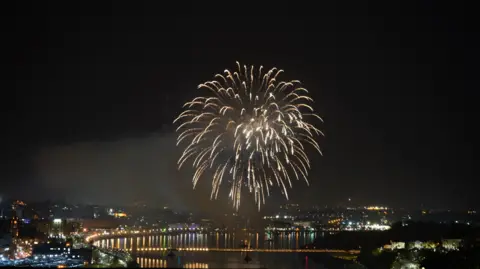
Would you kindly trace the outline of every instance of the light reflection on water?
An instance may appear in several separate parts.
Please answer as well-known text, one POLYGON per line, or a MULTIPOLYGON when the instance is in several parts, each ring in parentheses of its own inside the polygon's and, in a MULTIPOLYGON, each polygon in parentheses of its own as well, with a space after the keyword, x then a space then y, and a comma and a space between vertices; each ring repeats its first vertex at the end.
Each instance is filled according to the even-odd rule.
MULTIPOLYGON (((100 247, 123 249, 133 249, 132 253, 136 258, 141 267, 146 268, 280 268, 300 268, 315 269, 326 268, 322 265, 316 263, 311 259, 305 261, 305 255, 297 253, 266 253, 252 252, 248 255, 253 259, 247 266, 244 261, 245 253, 235 252, 178 252, 176 257, 166 257, 166 252, 157 251, 137 252, 136 248, 239 248, 241 241, 247 239, 252 248, 287 249, 300 248, 306 244, 312 243, 317 236, 315 232, 288 232, 290 233, 270 234, 252 233, 248 234, 242 233, 235 234, 231 233, 211 233, 207 234, 185 233, 174 235, 155 235, 117 238, 99 240, 95 244, 100 247)), ((320 232, 318 236, 324 236, 320 232)))
MULTIPOLYGON (((227 233, 223 234, 219 233, 202 234, 190 233, 183 233, 175 235, 157 235, 103 239, 95 244, 104 248, 129 249, 133 249, 134 251, 138 248, 239 248, 242 241, 246 239, 252 248, 273 249, 296 249, 313 242, 317 235, 315 232, 286 232, 275 235, 268 233, 263 234, 257 233, 251 233, 247 234, 241 233, 227 233)), ((319 236, 324 235, 320 233, 319 236)))
POLYGON ((268 268, 289 269, 293 268, 300 269, 324 269, 325 267, 310 260, 306 261, 302 257, 296 253, 250 253, 249 256, 251 257, 252 261, 248 264, 244 261, 245 255, 244 253, 219 252, 207 253, 200 253, 189 253, 171 258, 167 257, 155 257, 153 256, 137 257, 138 264, 143 268, 268 268))

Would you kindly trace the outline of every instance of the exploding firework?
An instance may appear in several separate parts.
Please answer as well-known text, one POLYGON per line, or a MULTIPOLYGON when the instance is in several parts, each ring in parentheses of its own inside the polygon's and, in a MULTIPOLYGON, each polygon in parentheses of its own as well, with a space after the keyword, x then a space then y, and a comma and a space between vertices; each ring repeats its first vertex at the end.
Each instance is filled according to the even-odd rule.
POLYGON ((194 162, 193 188, 206 171, 213 173, 211 199, 216 199, 222 182, 227 179, 231 187, 229 196, 233 202, 233 206, 238 210, 240 204, 242 188, 254 193, 255 201, 260 211, 260 205, 265 203, 265 194, 269 195, 274 184, 281 187, 284 195, 288 199, 287 185, 292 188, 292 179, 300 180, 302 177, 309 185, 307 177, 311 164, 305 150, 306 146, 312 146, 321 154, 320 146, 313 137, 324 134, 307 120, 315 118, 322 121, 309 104, 313 102, 306 89, 301 87, 300 81, 277 81, 277 77, 284 71, 273 68, 263 74, 263 66, 258 68, 242 66, 237 62, 238 70, 233 73, 226 69, 223 74, 215 74, 215 79, 199 85, 199 89, 206 89, 210 94, 204 97, 197 97, 183 105, 185 109, 175 120, 182 122, 177 129, 178 135, 177 146, 183 142, 187 145, 178 161, 179 170, 188 160, 194 162))

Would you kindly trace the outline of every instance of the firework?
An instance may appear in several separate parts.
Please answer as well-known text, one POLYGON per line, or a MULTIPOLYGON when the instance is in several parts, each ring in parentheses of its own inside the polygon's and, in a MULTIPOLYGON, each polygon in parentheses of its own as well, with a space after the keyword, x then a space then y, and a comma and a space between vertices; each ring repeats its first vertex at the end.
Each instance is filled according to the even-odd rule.
POLYGON ((310 162, 305 150, 307 146, 311 146, 322 154, 315 136, 324 134, 307 120, 314 119, 322 120, 309 104, 313 102, 307 91, 298 80, 286 82, 277 80, 282 71, 274 68, 264 72, 262 65, 258 68, 242 66, 237 62, 238 70, 232 73, 228 70, 216 75, 214 80, 200 84, 197 88, 206 90, 209 95, 204 97, 197 97, 183 105, 184 110, 173 122, 179 122, 177 144, 185 144, 183 153, 177 162, 179 170, 187 161, 192 162, 194 170, 193 179, 193 188, 207 171, 212 174, 212 186, 211 197, 216 199, 223 181, 228 181, 230 185, 229 196, 235 208, 239 209, 242 188, 254 194, 259 211, 261 204, 265 202, 265 194, 268 196, 275 185, 280 187, 284 196, 288 199, 287 185, 292 188, 292 179, 308 181, 308 172, 310 168, 310 162))

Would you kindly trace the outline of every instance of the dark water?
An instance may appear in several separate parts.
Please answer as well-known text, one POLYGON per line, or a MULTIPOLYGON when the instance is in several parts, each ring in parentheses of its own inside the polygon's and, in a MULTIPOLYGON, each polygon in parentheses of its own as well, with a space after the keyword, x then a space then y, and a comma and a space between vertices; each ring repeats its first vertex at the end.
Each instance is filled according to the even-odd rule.
MULTIPOLYGON (((247 234, 243 233, 228 233, 224 234, 216 233, 203 234, 189 233, 184 233, 176 235, 156 235, 107 239, 96 242, 96 246, 108 248, 130 249, 134 251, 138 248, 238 248, 242 240, 247 240, 252 248, 285 249, 293 249, 300 248, 306 244, 312 243, 317 236, 316 232, 292 232, 290 233, 281 233, 276 235, 267 233, 262 234, 258 233, 251 233, 247 234)), ((322 236, 322 234, 317 235, 322 236)))
POLYGON ((160 248, 239 248, 241 241, 247 239, 252 248, 263 249, 293 249, 300 248, 306 244, 312 243, 317 236, 316 232, 290 232, 292 233, 268 234, 252 233, 248 234, 242 233, 235 234, 231 233, 223 234, 218 233, 204 234, 189 233, 174 235, 158 235, 105 239, 95 242, 98 247, 125 249, 129 250, 136 258, 141 267, 146 268, 260 268, 275 268, 282 269, 293 268, 324 269, 350 268, 343 266, 348 262, 340 261, 335 261, 335 265, 328 264, 322 261, 332 259, 328 255, 312 253, 307 254, 299 253, 275 253, 251 252, 247 255, 252 259, 248 264, 244 260, 246 253, 236 252, 177 252, 175 257, 167 257, 165 251, 137 251, 137 249, 160 248))
POLYGON ((311 258, 305 258, 307 255, 296 253, 268 253, 252 252, 248 254, 251 259, 249 263, 244 262, 245 253, 233 252, 188 252, 171 258, 167 257, 143 256, 137 257, 137 261, 142 268, 254 268, 289 269, 301 268, 310 269, 322 269, 326 268, 330 269, 345 268, 341 260, 337 266, 325 266, 321 261, 315 261, 311 258))

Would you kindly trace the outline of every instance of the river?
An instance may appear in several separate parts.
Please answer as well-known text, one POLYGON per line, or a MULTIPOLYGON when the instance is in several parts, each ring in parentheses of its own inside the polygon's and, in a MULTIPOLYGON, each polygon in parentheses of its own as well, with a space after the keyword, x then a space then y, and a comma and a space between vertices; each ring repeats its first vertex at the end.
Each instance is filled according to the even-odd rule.
MULTIPOLYGON (((206 234, 192 233, 185 233, 174 235, 165 235, 135 236, 106 239, 101 239, 94 244, 104 248, 113 248, 130 250, 142 268, 267 268, 276 268, 280 269, 295 268, 321 269, 326 268, 333 269, 344 268, 345 261, 336 259, 333 263, 339 263, 339 266, 329 264, 329 268, 324 264, 324 260, 332 260, 329 255, 322 255, 314 253, 271 253, 251 252, 247 255, 252 259, 248 264, 244 261, 246 254, 238 252, 178 252, 176 257, 167 257, 165 252, 157 251, 137 251, 137 249, 160 248, 239 248, 242 241, 246 239, 252 248, 269 249, 296 249, 313 242, 317 236, 317 232, 284 232, 279 234, 263 233, 251 233, 246 235, 242 233, 210 233, 206 234)), ((320 233, 318 237, 324 235, 320 233)))

